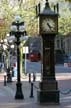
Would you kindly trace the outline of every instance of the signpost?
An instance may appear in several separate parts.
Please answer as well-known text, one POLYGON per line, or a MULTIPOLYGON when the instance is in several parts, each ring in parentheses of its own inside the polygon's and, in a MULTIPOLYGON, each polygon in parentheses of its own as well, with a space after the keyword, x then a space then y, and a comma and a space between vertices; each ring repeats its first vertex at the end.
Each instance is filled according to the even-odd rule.
POLYGON ((27 54, 29 53, 29 49, 28 46, 24 46, 26 47, 23 47, 23 52, 25 55, 25 73, 27 73, 26 70, 26 64, 27 54))

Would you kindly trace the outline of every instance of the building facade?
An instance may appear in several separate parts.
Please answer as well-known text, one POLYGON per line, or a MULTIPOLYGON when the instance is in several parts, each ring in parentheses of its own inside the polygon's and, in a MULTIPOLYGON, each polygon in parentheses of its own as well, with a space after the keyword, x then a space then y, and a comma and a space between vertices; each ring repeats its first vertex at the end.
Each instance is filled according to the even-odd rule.
POLYGON ((60 49, 64 50, 65 54, 71 53, 71 33, 69 33, 65 36, 61 35, 57 35, 55 39, 55 49, 60 49))

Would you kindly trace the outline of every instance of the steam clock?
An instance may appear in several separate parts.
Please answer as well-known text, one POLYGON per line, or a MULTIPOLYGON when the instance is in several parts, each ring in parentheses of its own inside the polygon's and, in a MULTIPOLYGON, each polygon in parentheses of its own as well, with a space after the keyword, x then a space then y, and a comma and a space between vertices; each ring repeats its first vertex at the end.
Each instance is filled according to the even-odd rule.
POLYGON ((38 97, 38 101, 41 103, 55 103, 55 104, 59 103, 59 93, 58 86, 55 76, 55 69, 54 54, 54 44, 55 36, 57 35, 58 31, 58 3, 55 7, 54 5, 54 11, 52 11, 49 5, 49 4, 48 0, 46 0, 45 6, 42 12, 41 13, 40 9, 41 11, 40 4, 38 5, 37 12, 39 19, 39 34, 40 34, 42 38, 43 47, 42 56, 43 54, 42 58, 42 62, 43 66, 42 67, 41 78, 41 82, 39 84, 38 97))

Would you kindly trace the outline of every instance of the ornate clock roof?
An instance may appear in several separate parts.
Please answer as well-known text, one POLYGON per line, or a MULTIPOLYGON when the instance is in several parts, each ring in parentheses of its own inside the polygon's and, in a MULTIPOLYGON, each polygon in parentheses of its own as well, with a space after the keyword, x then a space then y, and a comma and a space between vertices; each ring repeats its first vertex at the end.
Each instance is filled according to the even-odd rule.
POLYGON ((57 9, 56 11, 54 6, 54 11, 52 10, 51 9, 49 5, 49 4, 48 0, 46 0, 45 6, 42 12, 39 13, 39 15, 54 15, 52 16, 56 15, 54 16, 58 15, 58 3, 57 5, 57 9))

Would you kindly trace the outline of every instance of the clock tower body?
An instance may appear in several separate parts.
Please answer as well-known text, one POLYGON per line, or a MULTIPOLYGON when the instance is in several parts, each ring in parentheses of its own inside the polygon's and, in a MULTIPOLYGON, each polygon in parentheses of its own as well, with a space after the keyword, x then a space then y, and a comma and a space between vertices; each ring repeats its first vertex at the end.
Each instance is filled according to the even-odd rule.
POLYGON ((55 37, 58 32, 58 3, 56 6, 56 11, 54 6, 54 11, 51 10, 49 5, 48 0, 46 0, 45 8, 44 8, 43 12, 40 12, 40 6, 38 7, 39 9, 39 14, 38 12, 39 20, 39 32, 42 38, 42 44, 43 48, 42 53, 42 65, 41 80, 39 84, 39 88, 40 88, 37 93, 38 93, 38 101, 41 103, 54 104, 58 104, 59 102, 59 95, 58 84, 55 77, 55 67, 54 52, 54 43, 55 37))

